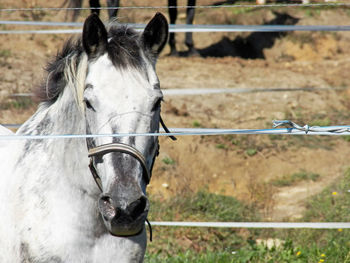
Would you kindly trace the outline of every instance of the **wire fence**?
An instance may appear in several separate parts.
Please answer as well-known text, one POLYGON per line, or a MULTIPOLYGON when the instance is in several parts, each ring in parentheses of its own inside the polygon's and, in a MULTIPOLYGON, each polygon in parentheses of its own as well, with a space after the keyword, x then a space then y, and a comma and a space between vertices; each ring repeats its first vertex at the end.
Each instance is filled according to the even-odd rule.
POLYGON ((149 223, 153 226, 161 226, 184 227, 197 227, 220 228, 266 228, 293 229, 350 229, 350 223, 344 222, 186 222, 166 221, 160 222, 154 221, 149 223))
MULTIPOLYGON (((75 134, 55 135, 1 135, 0 140, 24 140, 63 139, 101 137, 147 136, 156 136, 211 135, 246 134, 274 134, 297 135, 350 135, 350 126, 330 126, 326 127, 300 126, 289 120, 273 121, 275 128, 271 129, 196 129, 174 128, 170 129, 171 133, 166 133, 161 129, 161 133, 125 134, 96 134, 89 135, 83 134, 79 135, 75 134), (287 126, 287 128, 276 128, 281 126, 287 126)), ((300 222, 296 223, 278 222, 150 222, 155 226, 199 227, 217 227, 240 228, 295 228, 330 229, 343 229, 350 228, 350 223, 344 222, 300 222)), ((270 25, 258 26, 208 25, 170 25, 170 32, 270 32, 293 31, 350 31, 350 26, 283 26, 279 25, 275 26, 270 25)), ((256 5, 252 4, 226 5, 214 6, 216 5, 202 6, 129 6, 119 7, 118 9, 144 9, 193 8, 201 9, 208 8, 268 8, 291 7, 299 8, 306 7, 350 7, 350 3, 319 3, 317 4, 276 4, 256 5)), ((58 30, 1 30, 0 34, 68 34, 81 33, 81 29, 62 29, 58 30)), ((22 21, 0 21, 0 24, 7 25, 54 26, 82 27, 82 23, 22 21)), ((43 8, 12 8, 0 9, 0 12, 31 11, 53 11, 88 10, 91 8, 43 8)), ((18 128, 19 124, 5 124, 4 126, 11 128, 18 128)), ((140 30, 144 29, 144 25, 134 24, 133 26, 140 30)), ((187 93, 198 94, 198 90, 188 90, 187 93)), ((114 8, 101 7, 100 10, 117 9, 114 8)), ((261 90, 256 89, 252 89, 248 92, 258 92, 261 90)), ((269 89, 268 91, 286 91, 286 89, 280 90, 269 89)), ((28 96, 30 95, 16 94, 19 96, 28 96)), ((239 92, 237 89, 228 92, 239 92)), ((181 91, 177 91, 172 94, 179 94, 181 91)), ((207 93, 216 93, 218 90, 207 93)))
MULTIPOLYGON (((305 92, 328 91, 339 91, 344 90, 344 87, 316 87, 308 86, 310 87, 282 88, 224 88, 210 88, 212 87, 204 88, 198 88, 192 89, 194 88, 174 89, 162 89, 163 96, 180 96, 187 95, 185 96, 194 95, 200 95, 221 94, 225 94, 256 93, 279 92, 296 92, 301 91, 305 92)), ((8 96, 13 98, 20 97, 34 97, 34 93, 15 93, 8 96)))
MULTIPOLYGON (((244 25, 169 25, 169 32, 179 33, 190 32, 197 33, 220 32, 281 32, 304 31, 318 31, 322 32, 329 31, 350 31, 350 26, 338 26, 309 25, 244 25)), ((0 34, 78 34, 82 33, 82 29, 54 29, 50 30, 0 30, 0 34)), ((141 31, 145 29, 145 25, 136 24, 133 28, 137 31, 141 31)), ((33 25, 31 23, 27 25, 33 25)))
MULTIPOLYGON (((112 10, 119 9, 117 10, 144 9, 186 9, 190 8, 201 9, 209 9, 216 8, 214 9, 223 8, 277 8, 286 7, 290 8, 321 7, 328 7, 326 8, 335 7, 349 7, 350 3, 332 3, 328 2, 326 3, 318 3, 300 4, 296 3, 264 4, 263 5, 257 4, 243 4, 221 5, 200 5, 190 6, 186 5, 170 6, 130 6, 108 7, 94 7, 94 9, 103 10, 112 10)), ((90 10, 90 8, 86 7, 73 8, 69 7, 37 7, 35 8, 4 8, 0 9, 0 12, 13 12, 18 11, 22 12, 25 11, 65 11, 86 10, 90 10)))
POLYGON ((221 135, 295 135, 327 135, 331 136, 350 135, 350 126, 327 126, 323 127, 304 125, 306 126, 300 126, 289 120, 274 120, 272 125, 276 128, 271 129, 222 129, 200 128, 170 128, 168 133, 161 129, 161 133, 129 133, 107 134, 68 134, 46 135, 0 135, 0 140, 32 140, 55 139, 83 139, 90 138, 111 137, 115 138, 120 137, 137 137, 141 136, 145 137, 164 136, 198 136, 221 135), (278 128, 280 126, 287 126, 287 128, 278 128))
MULTIPOLYGON (((170 25, 169 31, 174 33, 183 32, 268 32, 279 32, 302 31, 350 31, 350 26, 346 25, 278 25, 170 25)), ((96 9, 104 10, 115 9, 167 9, 178 8, 182 9, 187 8, 208 9, 213 8, 272 8, 291 7, 295 8, 300 7, 308 8, 335 7, 350 7, 350 3, 319 3, 299 4, 295 3, 279 4, 266 4, 262 5, 258 4, 244 4, 222 5, 204 5, 188 6, 184 5, 180 6, 131 6, 109 7, 105 7, 93 8, 96 9)), ((0 21, 0 24, 7 25, 47 26, 59 26, 82 27, 82 23, 66 22, 32 21, 0 21)), ((81 33, 81 29, 56 29, 52 30, 1 30, 0 34, 77 34, 81 33)), ((8 8, 0 9, 0 12, 29 11, 60 11, 91 10, 87 7, 74 8, 56 7, 38 7, 34 8, 8 8)), ((140 24, 129 24, 137 30, 143 30, 146 25, 140 24)))

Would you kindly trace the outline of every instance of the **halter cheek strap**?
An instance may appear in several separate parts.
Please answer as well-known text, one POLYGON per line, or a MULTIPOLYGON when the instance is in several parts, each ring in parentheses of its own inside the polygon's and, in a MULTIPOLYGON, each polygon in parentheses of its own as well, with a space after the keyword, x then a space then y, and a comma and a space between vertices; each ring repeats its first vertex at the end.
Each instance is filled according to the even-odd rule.
MULTIPOLYGON (((161 116, 160 117, 160 122, 163 128, 166 133, 170 133, 169 129, 168 129, 163 120, 161 116)), ((175 141, 176 140, 178 139, 174 136, 173 135, 169 135, 169 138, 175 141)))

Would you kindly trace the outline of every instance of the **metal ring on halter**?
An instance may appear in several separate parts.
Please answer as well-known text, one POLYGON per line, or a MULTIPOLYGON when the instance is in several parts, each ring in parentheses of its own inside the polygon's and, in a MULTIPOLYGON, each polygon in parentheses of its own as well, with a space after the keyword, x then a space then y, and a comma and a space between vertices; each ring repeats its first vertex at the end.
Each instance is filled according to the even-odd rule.
POLYGON ((146 163, 146 160, 142 154, 142 153, 132 146, 121 143, 108 143, 110 144, 106 144, 98 146, 89 150, 88 155, 91 158, 90 161, 89 167, 96 183, 102 192, 102 183, 100 178, 93 164, 92 156, 102 156, 109 153, 114 152, 119 152, 128 154, 136 158, 140 163, 143 169, 144 175, 146 175, 146 183, 148 184, 150 181, 151 175, 146 163))

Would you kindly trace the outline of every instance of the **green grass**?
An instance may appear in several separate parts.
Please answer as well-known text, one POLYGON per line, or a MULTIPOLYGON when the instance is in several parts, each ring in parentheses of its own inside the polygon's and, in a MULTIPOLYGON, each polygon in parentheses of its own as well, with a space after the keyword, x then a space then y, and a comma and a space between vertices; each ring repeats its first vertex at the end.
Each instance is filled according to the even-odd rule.
POLYGON ((192 126, 196 128, 197 128, 201 127, 201 123, 198 121, 196 120, 192 122, 192 126))
POLYGON ((185 196, 179 196, 165 201, 151 198, 152 203, 152 207, 150 216, 151 220, 170 220, 170 219, 199 221, 208 220, 228 221, 237 220, 235 221, 247 220, 250 218, 256 218, 255 211, 249 206, 232 197, 210 193, 206 190, 201 190, 199 192, 185 196))
POLYGON ((162 159, 162 162, 167 165, 174 165, 175 163, 175 161, 169 157, 166 157, 162 159))
MULTIPOLYGON (((266 246, 253 244, 248 245, 237 252, 235 262, 252 262, 256 263, 269 262, 286 262, 300 263, 329 262, 345 262, 349 250, 345 246, 342 252, 340 246, 335 245, 331 240, 324 244, 324 247, 319 245, 316 240, 308 240, 310 244, 301 245, 289 238, 282 246, 278 247, 267 248, 266 246)), ((301 232, 297 230, 293 230, 296 232, 301 232)))
POLYGON ((0 58, 7 58, 11 56, 12 55, 11 50, 7 49, 4 49, 0 50, 0 58))
POLYGON ((257 150, 253 148, 250 148, 245 151, 248 156, 251 157, 255 155, 256 153, 257 155, 257 150))
MULTIPOLYGON (((202 228, 178 228, 154 227, 154 241, 148 245, 145 262, 151 263, 166 262, 164 263, 197 262, 248 263, 252 262, 256 263, 293 262, 299 263, 330 262, 350 262, 350 230, 344 229, 322 230, 299 229, 283 230, 245 230, 202 228), (259 238, 263 239, 272 238, 278 238, 283 242, 280 246, 269 247, 255 242, 259 238)), ((167 200, 158 200, 151 197, 151 209, 150 220, 206 221, 259 221, 259 214, 254 208, 231 197, 212 194, 205 191, 200 192, 167 200)), ((350 222, 350 176, 350 168, 345 170, 343 177, 307 202, 307 210, 300 222, 350 222)), ((305 174, 296 177, 305 179, 305 174)))
POLYGON ((220 143, 221 144, 217 144, 216 147, 218 149, 228 149, 228 146, 224 144, 220 143))
POLYGON ((282 135, 274 134, 269 134, 268 136, 271 141, 282 140, 283 140, 283 136, 282 135))
POLYGON ((321 119, 316 119, 310 122, 310 126, 330 126, 331 124, 331 122, 329 118, 325 118, 321 119))
MULTIPOLYGON (((350 242, 349 238, 350 230, 346 229, 318 230, 312 230, 308 229, 300 230, 292 229, 294 230, 274 231, 269 234, 277 236, 285 241, 285 245, 279 248, 268 249, 260 247, 256 245, 249 246, 245 246, 240 253, 252 253, 251 262, 320 262, 320 259, 324 259, 324 262, 350 262, 350 242), (294 256, 300 251, 299 258, 294 256), (273 261, 267 260, 273 257, 273 261)), ((345 170, 343 177, 334 184, 326 188, 319 194, 310 199, 307 203, 307 208, 303 218, 299 221, 306 222, 350 222, 350 212, 349 214, 350 202, 349 194, 350 184, 350 168, 345 170)))
POLYGON ((24 110, 29 108, 35 105, 35 104, 31 98, 27 97, 18 97, 2 102, 0 105, 0 110, 15 109, 20 110, 24 110))
POLYGON ((152 263, 194 263, 192 262, 201 263, 213 262, 218 263, 230 262, 235 263, 234 258, 232 252, 212 252, 200 253, 200 254, 190 250, 184 253, 179 253, 179 254, 172 257, 166 258, 159 258, 158 255, 146 255, 145 260, 145 262, 152 263))
MULTIPOLYGON (((148 244, 146 262, 227 262, 228 256, 232 256, 232 251, 236 251, 244 240, 237 230, 233 229, 201 228, 154 227, 153 228, 153 242, 148 244)), ((257 221, 258 213, 252 207, 239 201, 235 198, 221 195, 212 194, 205 190, 185 196, 178 195, 172 199, 164 200, 155 199, 151 197, 151 207, 149 217, 149 221, 219 221, 223 222, 228 221, 257 221)), ((246 231, 253 235, 257 231, 246 231)))
POLYGON ((243 7, 245 8, 232 8, 231 10, 233 15, 235 15, 246 14, 251 13, 252 9, 253 8, 247 8, 243 7))
POLYGON ((309 180, 316 181, 320 176, 321 175, 314 173, 305 171, 302 171, 288 175, 285 175, 282 177, 271 181, 272 185, 279 187, 290 186, 294 184, 298 183, 302 181, 311 181, 309 180))

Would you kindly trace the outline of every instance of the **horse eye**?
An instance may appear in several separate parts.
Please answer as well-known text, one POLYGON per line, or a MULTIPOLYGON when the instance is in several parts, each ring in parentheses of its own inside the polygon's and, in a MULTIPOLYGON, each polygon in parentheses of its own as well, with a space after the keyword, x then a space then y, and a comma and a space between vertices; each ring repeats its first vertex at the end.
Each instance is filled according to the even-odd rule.
POLYGON ((86 108, 93 110, 94 110, 94 109, 89 101, 90 100, 84 99, 84 102, 86 106, 86 108))
POLYGON ((163 99, 161 97, 160 100, 159 98, 153 106, 152 111, 155 111, 159 109, 161 105, 161 103, 163 99))

